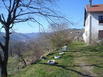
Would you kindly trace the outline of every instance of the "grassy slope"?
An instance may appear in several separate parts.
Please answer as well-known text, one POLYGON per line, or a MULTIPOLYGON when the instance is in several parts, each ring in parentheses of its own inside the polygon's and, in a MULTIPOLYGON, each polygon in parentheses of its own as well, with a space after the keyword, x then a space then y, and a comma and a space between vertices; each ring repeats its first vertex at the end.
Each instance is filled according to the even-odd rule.
MULTIPOLYGON (((15 77, 13 76, 18 77, 67 77, 71 75, 72 73, 73 77, 77 77, 77 74, 71 71, 68 70, 73 68, 71 67, 72 65, 73 58, 71 57, 69 52, 68 52, 64 55, 62 55, 63 58, 55 60, 59 63, 58 64, 57 66, 53 66, 44 64, 42 64, 47 62, 47 60, 42 61, 37 64, 31 65, 23 69, 16 74, 15 74, 9 77, 15 77)), ((55 55, 48 56, 48 60, 49 60, 53 59, 53 56, 58 54, 53 54, 55 55)))
POLYGON ((78 61, 81 59, 82 59, 82 61, 89 65, 93 67, 90 71, 91 73, 91 71, 97 75, 97 77, 103 77, 103 73, 102 75, 103 69, 103 47, 101 46, 96 46, 92 47, 90 46, 86 46, 82 43, 80 43, 76 42, 78 43, 73 43, 73 44, 68 47, 70 47, 70 51, 66 52, 63 56, 62 54, 62 58, 58 59, 55 60, 59 63, 58 64, 53 66, 53 65, 42 64, 44 63, 48 62, 46 61, 49 60, 53 59, 54 54, 55 55, 58 55, 58 53, 53 53, 52 55, 48 55, 47 58, 48 58, 47 60, 43 60, 41 61, 37 64, 32 65, 28 66, 25 68, 16 73, 11 75, 10 77, 83 77, 88 76, 88 77, 90 76, 87 71, 88 70, 86 70, 79 66, 81 62, 78 61), (75 62, 76 60, 77 62, 77 63, 75 62), (85 59, 82 58, 84 57, 85 59), (85 73, 86 72, 88 73, 85 73))

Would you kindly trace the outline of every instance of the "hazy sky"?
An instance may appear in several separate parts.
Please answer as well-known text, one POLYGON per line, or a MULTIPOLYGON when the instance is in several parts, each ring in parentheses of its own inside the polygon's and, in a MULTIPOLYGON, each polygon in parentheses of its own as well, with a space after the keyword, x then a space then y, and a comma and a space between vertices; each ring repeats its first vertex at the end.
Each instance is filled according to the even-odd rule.
MULTIPOLYGON (((63 15, 67 17, 70 21, 74 23, 75 24, 71 27, 76 28, 83 28, 83 24, 84 14, 84 10, 85 4, 86 6, 89 2, 88 1, 90 0, 59 0, 61 1, 57 0, 60 2, 56 3, 55 7, 56 5, 56 10, 58 10, 58 12, 59 12, 63 15)), ((15 31, 18 32, 25 33, 38 32, 39 31, 39 27, 37 26, 33 26, 38 24, 35 24, 31 23, 33 24, 26 23, 24 24, 20 23, 22 24, 17 24, 14 28, 15 31)), ((103 0, 93 0, 93 4, 103 4, 103 0)), ((44 29, 45 27, 46 29, 48 24, 44 21, 42 21, 45 26, 44 25, 44 29)))

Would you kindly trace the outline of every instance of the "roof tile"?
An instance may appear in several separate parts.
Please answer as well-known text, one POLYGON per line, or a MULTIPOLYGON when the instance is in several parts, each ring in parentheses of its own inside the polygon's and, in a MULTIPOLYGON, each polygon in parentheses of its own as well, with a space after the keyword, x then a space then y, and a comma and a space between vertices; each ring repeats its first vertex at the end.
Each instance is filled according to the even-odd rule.
POLYGON ((103 12, 103 4, 99 4, 97 5, 91 5, 93 6, 87 5, 86 7, 86 11, 89 12, 103 12))

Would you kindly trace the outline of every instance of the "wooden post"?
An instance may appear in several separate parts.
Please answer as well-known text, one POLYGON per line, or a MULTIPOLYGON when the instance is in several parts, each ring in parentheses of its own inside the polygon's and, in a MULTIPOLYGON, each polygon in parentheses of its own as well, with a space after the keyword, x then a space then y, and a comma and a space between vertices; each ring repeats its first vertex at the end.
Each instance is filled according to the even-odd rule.
POLYGON ((91 44, 92 39, 91 35, 92 37, 92 30, 91 32, 92 28, 92 16, 90 14, 90 26, 89 33, 90 31, 89 36, 89 44, 91 44))

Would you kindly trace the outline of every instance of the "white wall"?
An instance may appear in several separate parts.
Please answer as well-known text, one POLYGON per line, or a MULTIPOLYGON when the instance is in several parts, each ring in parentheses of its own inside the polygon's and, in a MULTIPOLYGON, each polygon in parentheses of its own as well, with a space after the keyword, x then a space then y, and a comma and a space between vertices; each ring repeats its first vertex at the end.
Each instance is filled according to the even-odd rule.
POLYGON ((90 25, 91 27, 91 40, 93 41, 97 41, 98 39, 98 34, 99 30, 103 30, 103 24, 100 24, 98 20, 98 16, 102 16, 101 15, 103 16, 103 13, 88 13, 88 15, 85 22, 85 31, 83 35, 84 40, 88 45, 89 41, 90 31, 90 25), (91 17, 91 26, 90 23, 90 15, 91 17))
POLYGON ((98 16, 103 16, 103 13, 93 13, 92 16, 92 39, 94 40, 98 40, 98 36, 99 30, 103 30, 103 24, 100 24, 98 18, 98 16))
POLYGON ((89 33, 90 27, 90 14, 88 13, 85 23, 85 31, 83 35, 83 38, 86 43, 89 43, 89 37, 90 31, 89 33))

